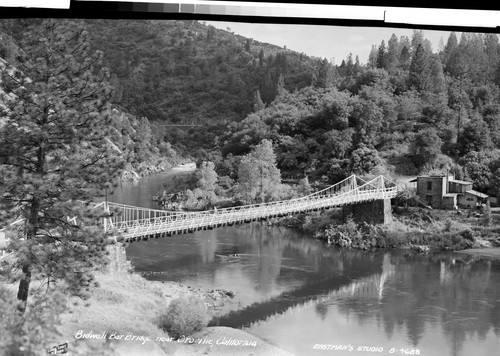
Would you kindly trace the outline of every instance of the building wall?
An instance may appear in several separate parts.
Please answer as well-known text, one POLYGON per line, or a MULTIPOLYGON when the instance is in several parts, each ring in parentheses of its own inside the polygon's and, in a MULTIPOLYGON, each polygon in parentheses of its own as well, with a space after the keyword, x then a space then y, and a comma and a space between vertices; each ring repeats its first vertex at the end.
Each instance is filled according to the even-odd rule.
POLYGON ((472 189, 472 184, 468 184, 468 185, 461 184, 450 182, 450 187, 449 192, 452 193, 464 193, 467 191, 472 189))
POLYGON ((456 196, 450 197, 452 196, 447 196, 449 197, 443 197, 442 206, 443 209, 455 209, 455 208, 457 205, 457 200, 456 196))
POLYGON ((477 204, 479 198, 471 194, 467 194, 467 193, 463 195, 461 195, 459 196, 458 201, 458 205, 462 207, 465 207, 470 206, 471 208, 475 208, 477 204))
POLYGON ((444 194, 446 194, 446 177, 441 176, 417 177, 417 194, 423 201, 428 202, 433 208, 442 209, 442 199, 444 194), (430 202, 429 197, 432 197, 432 202, 430 202))

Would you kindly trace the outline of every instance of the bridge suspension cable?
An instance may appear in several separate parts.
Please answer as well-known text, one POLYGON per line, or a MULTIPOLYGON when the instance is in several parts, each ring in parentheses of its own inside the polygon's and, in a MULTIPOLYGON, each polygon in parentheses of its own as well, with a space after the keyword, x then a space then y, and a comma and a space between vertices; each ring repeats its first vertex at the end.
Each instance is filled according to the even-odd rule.
POLYGON ((398 190, 398 186, 383 176, 379 176, 366 182, 357 176, 353 175, 332 186, 306 196, 282 201, 248 205, 197 212, 183 212, 144 208, 114 203, 101 203, 110 215, 103 224, 106 229, 113 229, 124 236, 127 241, 162 234, 169 235, 196 231, 202 229, 211 229, 222 226, 259 220, 291 214, 310 211, 360 202, 394 198, 398 190))
MULTIPOLYGON (((288 215, 296 213, 314 211, 327 208, 361 202, 394 198, 397 194, 399 187, 393 182, 381 175, 370 180, 366 181, 352 174, 351 176, 329 187, 302 197, 282 201, 248 205, 204 211, 191 212, 168 211, 157 209, 152 209, 104 201, 104 202, 93 204, 94 209, 104 209, 106 217, 100 219, 97 223, 106 230, 123 236, 126 241, 131 241, 152 236, 179 234, 196 231, 202 229, 212 229, 218 227, 288 215)), ((76 225, 79 221, 74 217, 66 217, 68 222, 76 225)), ((20 219, 10 225, 20 224, 24 219, 20 219)), ((4 233, 5 229, 0 229, 0 234, 4 233)))

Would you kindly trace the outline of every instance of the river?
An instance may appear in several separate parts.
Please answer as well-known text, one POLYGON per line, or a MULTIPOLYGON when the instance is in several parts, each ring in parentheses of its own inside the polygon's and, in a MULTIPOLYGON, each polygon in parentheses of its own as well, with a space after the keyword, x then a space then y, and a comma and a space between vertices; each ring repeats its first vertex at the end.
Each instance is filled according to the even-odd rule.
MULTIPOLYGON (((138 272, 154 272, 148 279, 176 281, 194 287, 232 290, 235 294, 233 309, 228 315, 212 322, 212 324, 240 328, 298 355, 370 355, 485 356, 500 355, 500 262, 448 253, 413 256, 401 251, 370 252, 343 250, 326 246, 307 235, 284 227, 270 226, 260 222, 132 243, 127 249, 127 255, 138 272)), ((123 183, 111 197, 111 201, 156 208, 151 197, 159 192, 164 182, 180 171, 170 171, 144 178, 134 183, 123 183)))

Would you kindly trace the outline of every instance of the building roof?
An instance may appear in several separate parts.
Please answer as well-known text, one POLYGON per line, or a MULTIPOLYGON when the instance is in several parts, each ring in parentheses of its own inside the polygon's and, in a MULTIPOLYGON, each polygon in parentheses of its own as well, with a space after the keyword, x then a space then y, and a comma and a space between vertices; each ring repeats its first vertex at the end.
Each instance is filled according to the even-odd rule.
POLYGON ((473 182, 458 180, 453 179, 453 180, 448 181, 451 183, 454 183, 462 185, 469 185, 473 184, 473 182))
POLYGON ((466 191, 465 194, 471 194, 476 196, 480 198, 486 198, 490 197, 486 194, 479 192, 478 192, 474 190, 468 190, 470 191, 466 191))

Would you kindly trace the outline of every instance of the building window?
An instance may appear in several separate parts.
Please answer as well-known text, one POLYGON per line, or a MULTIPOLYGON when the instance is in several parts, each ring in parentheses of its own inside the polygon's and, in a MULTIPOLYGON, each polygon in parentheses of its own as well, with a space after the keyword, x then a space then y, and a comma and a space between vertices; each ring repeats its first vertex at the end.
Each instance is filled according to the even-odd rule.
POLYGON ((427 190, 432 190, 432 182, 427 182, 427 190))
POLYGON ((428 204, 432 206, 433 202, 433 196, 431 195, 427 195, 426 198, 428 204))

